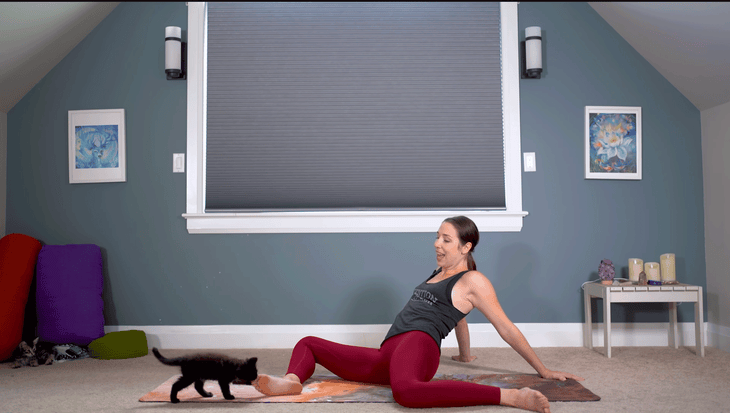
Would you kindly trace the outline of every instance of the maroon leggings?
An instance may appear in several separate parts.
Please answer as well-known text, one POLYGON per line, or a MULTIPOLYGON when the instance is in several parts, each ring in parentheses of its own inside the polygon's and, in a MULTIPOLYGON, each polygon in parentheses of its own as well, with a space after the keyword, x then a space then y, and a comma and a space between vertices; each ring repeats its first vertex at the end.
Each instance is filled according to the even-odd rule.
POLYGON ((287 374, 295 374, 303 384, 315 371, 315 362, 345 380, 384 385, 390 385, 396 402, 403 406, 416 408, 433 407, 453 407, 500 404, 500 388, 496 387, 459 381, 442 380, 430 381, 434 376, 439 365, 440 353, 439 347, 430 335, 420 331, 411 331, 390 338, 383 343, 380 349, 359 347, 340 344, 315 337, 306 337, 299 341, 293 351, 287 374))

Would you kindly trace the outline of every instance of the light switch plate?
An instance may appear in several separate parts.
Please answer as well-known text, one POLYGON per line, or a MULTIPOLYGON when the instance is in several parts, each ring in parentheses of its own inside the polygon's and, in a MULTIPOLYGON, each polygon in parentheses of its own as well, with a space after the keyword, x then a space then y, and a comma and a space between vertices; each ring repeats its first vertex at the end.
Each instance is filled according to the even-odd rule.
POLYGON ((533 152, 527 152, 523 153, 523 159, 524 171, 527 172, 532 172, 536 171, 536 162, 535 153, 533 152))
POLYGON ((185 154, 183 153, 176 153, 174 154, 173 155, 173 173, 184 173, 185 171, 185 154))

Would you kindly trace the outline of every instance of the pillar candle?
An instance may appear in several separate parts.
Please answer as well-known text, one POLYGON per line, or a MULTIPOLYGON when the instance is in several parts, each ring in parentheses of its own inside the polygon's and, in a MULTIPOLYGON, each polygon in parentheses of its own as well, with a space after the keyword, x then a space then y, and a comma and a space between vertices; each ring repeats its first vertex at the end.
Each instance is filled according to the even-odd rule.
POLYGON ((661 281, 676 281, 675 264, 675 253, 668 253, 661 255, 660 259, 661 265, 661 281))
POLYGON ((656 262, 648 262, 644 264, 644 270, 646 274, 648 281, 661 281, 660 274, 660 264, 656 262))
POLYGON ((633 282, 638 282, 640 273, 643 269, 643 260, 636 258, 630 258, 628 262, 629 274, 629 280, 633 282))

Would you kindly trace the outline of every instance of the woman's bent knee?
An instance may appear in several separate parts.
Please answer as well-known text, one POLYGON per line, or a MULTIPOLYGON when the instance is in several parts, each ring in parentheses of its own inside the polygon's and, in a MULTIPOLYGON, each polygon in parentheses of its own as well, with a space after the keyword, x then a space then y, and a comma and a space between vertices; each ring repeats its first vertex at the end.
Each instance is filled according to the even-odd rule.
POLYGON ((315 343, 323 341, 323 339, 316 337, 312 336, 308 336, 303 338, 298 341, 297 346, 309 346, 315 343))
POLYGON ((425 405, 424 404, 424 400, 419 394, 417 383, 398 383, 396 384, 391 384, 392 393, 395 400, 400 406, 411 408, 415 408, 430 407, 425 405))

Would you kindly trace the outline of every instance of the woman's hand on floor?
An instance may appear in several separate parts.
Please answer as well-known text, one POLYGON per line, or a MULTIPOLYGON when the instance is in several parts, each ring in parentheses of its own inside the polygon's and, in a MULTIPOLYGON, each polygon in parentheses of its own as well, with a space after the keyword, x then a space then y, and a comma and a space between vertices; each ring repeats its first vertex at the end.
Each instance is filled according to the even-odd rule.
POLYGON ((544 378, 549 379, 554 379, 564 381, 568 379, 572 379, 577 381, 581 381, 585 380, 584 378, 568 373, 557 371, 550 370, 540 376, 544 378))

